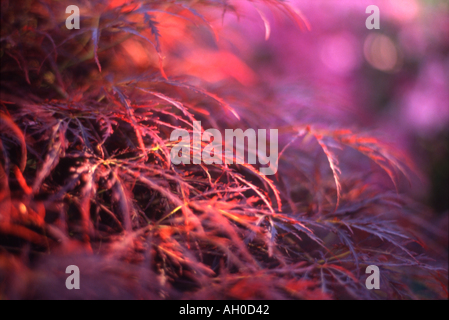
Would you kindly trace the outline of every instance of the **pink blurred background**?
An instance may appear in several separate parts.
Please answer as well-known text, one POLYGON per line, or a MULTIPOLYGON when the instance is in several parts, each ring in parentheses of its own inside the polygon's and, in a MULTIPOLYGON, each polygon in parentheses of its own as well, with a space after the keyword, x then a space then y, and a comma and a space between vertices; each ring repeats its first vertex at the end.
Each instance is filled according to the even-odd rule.
MULTIPOLYGON (((306 110, 320 120, 336 126, 354 126, 368 132, 376 132, 385 140, 411 153, 423 174, 423 178, 412 177, 412 185, 407 191, 411 196, 433 208, 442 217, 447 217, 448 210, 449 160, 449 3, 445 1, 401 0, 338 1, 324 0, 296 0, 290 2, 302 19, 297 24, 291 19, 280 19, 286 14, 279 10, 270 10, 258 3, 235 1, 241 14, 238 18, 231 14, 225 15, 219 33, 218 47, 240 58, 245 64, 233 63, 228 56, 225 72, 243 85, 250 87, 260 84, 260 78, 269 87, 278 88, 279 107, 274 112, 287 123, 299 122, 305 114, 297 110, 306 110), (364 24, 370 13, 364 12, 369 5, 377 5, 380 10, 380 30, 368 30, 364 24)), ((217 82, 220 78, 206 80, 217 82)))

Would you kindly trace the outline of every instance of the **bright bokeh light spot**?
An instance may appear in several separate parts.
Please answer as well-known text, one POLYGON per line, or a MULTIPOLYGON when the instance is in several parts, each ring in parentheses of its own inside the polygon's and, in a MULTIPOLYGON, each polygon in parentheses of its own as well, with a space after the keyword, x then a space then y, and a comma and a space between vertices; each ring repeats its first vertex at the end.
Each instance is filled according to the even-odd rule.
POLYGON ((134 39, 128 39, 123 46, 123 47, 132 59, 135 64, 140 67, 148 67, 150 63, 151 59, 151 58, 148 53, 148 50, 144 48, 140 42, 134 39))
POLYGON ((449 108, 447 102, 449 98, 447 87, 446 73, 440 61, 436 60, 427 65, 422 69, 418 79, 411 91, 405 96, 405 100, 403 114, 405 119, 414 129, 418 129, 422 132, 429 133, 433 133, 443 129, 447 125, 449 118, 449 108))
POLYGON ((387 72, 397 70, 399 59, 399 54, 397 49, 395 45, 392 40, 388 37, 384 35, 376 33, 371 33, 366 39, 364 45, 364 56, 371 66, 379 70, 387 72))
POLYGON ((420 4, 415 0, 389 0, 384 2, 386 9, 386 14, 390 16, 394 19, 398 21, 406 22, 414 19, 418 16, 420 9, 420 4))
POLYGON ((322 61, 328 68, 337 73, 341 73, 342 74, 347 73, 354 69, 359 62, 359 58, 357 54, 356 40, 354 38, 351 34, 345 34, 340 34, 324 39, 320 52, 320 57, 322 61))
POLYGON ((178 72, 195 76, 211 83, 222 81, 229 78, 233 78, 244 85, 252 85, 256 80, 256 76, 252 70, 239 58, 230 52, 223 50, 222 51, 204 50, 197 49, 196 51, 191 51, 177 61, 172 60, 172 68, 178 72))
POLYGON ((435 120, 438 116, 439 112, 437 107, 438 105, 435 100, 422 92, 419 92, 414 94, 410 97, 407 112, 407 117, 409 121, 413 123, 414 126, 422 128, 428 127, 435 124, 435 120))

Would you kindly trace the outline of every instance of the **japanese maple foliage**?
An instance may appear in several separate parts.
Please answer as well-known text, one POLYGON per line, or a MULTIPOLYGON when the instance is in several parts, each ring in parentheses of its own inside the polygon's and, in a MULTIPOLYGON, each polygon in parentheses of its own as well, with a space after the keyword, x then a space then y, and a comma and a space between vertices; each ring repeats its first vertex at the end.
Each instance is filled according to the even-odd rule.
MULTIPOLYGON (((146 0, 118 1, 2 1, 1 20, 0 201, 0 297, 10 299, 27 298, 262 299, 391 299, 447 298, 447 271, 441 263, 429 259, 415 223, 410 217, 422 213, 397 191, 394 185, 417 173, 403 151, 359 130, 319 120, 289 98, 286 102, 303 117, 293 122, 276 113, 286 88, 274 87, 243 59, 244 39, 225 32, 224 16, 237 15, 245 24, 245 15, 240 16, 242 1, 159 1, 146 0), (192 131, 192 121, 202 121, 203 128, 279 128, 279 172, 274 176, 261 176, 256 165, 173 165, 170 160, 170 133, 177 127, 192 131), (86 286, 76 292, 56 288, 57 281, 65 281, 65 266, 76 263, 87 275, 86 286), (67 30, 65 8, 72 4, 81 7, 81 29, 67 30), (374 264, 381 269, 381 290, 367 290, 365 268, 374 264)), ((261 0, 244 3, 260 15, 267 39, 272 28, 264 12, 272 11, 276 16, 292 23, 302 33, 311 26, 300 10, 283 1, 261 0)))

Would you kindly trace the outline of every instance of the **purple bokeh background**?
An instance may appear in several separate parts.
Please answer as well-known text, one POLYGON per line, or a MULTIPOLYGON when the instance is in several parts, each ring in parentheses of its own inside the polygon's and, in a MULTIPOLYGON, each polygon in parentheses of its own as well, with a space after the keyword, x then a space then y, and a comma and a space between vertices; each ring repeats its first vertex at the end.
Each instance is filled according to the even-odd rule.
POLYGON ((321 120, 336 126, 354 126, 368 132, 375 132, 385 140, 412 154, 414 160, 423 174, 422 178, 412 177, 412 185, 407 191, 411 196, 433 208, 438 215, 447 217, 448 209, 447 191, 448 187, 449 77, 449 4, 444 1, 395 0, 391 1, 337 1, 323 0, 313 1, 297 0, 290 2, 304 18, 303 25, 298 26, 291 20, 281 19, 282 15, 280 9, 277 14, 260 4, 238 2, 241 16, 226 15, 223 24, 223 42, 231 51, 243 59, 260 79, 282 92, 282 98, 276 111, 278 116, 290 122, 300 121, 303 114, 299 109, 305 109, 321 120), (368 30, 364 24, 370 14, 364 11, 370 5, 377 5, 380 10, 380 30, 368 30), (263 20, 269 21, 270 37, 265 39, 267 31, 263 20))

